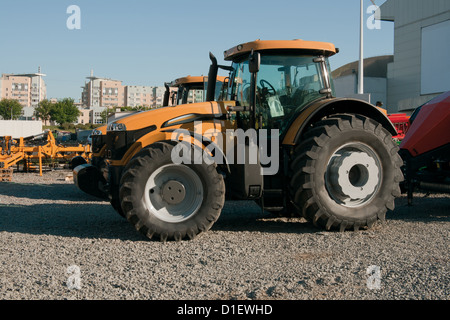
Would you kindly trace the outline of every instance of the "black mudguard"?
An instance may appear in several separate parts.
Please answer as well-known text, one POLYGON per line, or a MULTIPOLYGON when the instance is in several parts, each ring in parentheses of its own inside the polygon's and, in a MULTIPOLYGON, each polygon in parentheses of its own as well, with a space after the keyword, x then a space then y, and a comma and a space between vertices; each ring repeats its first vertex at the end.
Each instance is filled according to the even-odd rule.
POLYGON ((107 182, 104 177, 98 169, 98 168, 89 164, 84 164, 76 167, 73 171, 73 176, 75 185, 81 190, 86 193, 95 197, 107 200, 109 199, 108 194, 106 190, 106 186, 107 182))

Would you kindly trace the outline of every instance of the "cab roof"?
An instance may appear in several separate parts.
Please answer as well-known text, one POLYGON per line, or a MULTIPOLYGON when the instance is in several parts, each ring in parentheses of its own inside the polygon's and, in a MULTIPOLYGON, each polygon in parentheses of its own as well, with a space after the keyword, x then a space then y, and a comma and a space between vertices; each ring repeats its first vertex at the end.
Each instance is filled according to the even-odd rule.
MULTIPOLYGON (((180 85, 187 84, 203 84, 204 82, 204 76, 192 76, 188 75, 188 76, 176 79, 169 84, 170 87, 179 87, 180 85)), ((217 76, 217 81, 222 81, 222 83, 225 79, 225 77, 223 76, 217 76)))
POLYGON ((269 50, 274 52, 279 51, 297 51, 300 53, 306 53, 316 55, 332 56, 338 52, 338 49, 332 43, 313 41, 307 41, 299 39, 291 40, 257 40, 241 44, 230 49, 224 52, 224 56, 225 60, 229 61, 243 55, 251 52, 252 50, 257 51, 267 51, 269 50))

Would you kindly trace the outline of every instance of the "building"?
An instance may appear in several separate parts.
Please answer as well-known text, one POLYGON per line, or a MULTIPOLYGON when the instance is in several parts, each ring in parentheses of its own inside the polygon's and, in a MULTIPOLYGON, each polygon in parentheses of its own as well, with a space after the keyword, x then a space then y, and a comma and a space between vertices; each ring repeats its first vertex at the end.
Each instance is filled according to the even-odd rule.
POLYGON ((127 85, 123 85, 122 81, 99 77, 95 77, 91 70, 91 75, 87 78, 88 80, 82 88, 83 90, 81 96, 82 105, 87 108, 102 107, 110 108, 127 107, 125 106, 134 107, 142 106, 145 107, 153 107, 151 108, 162 106, 165 91, 165 87, 127 85))
POLYGON ((164 96, 166 89, 164 86, 155 86, 157 87, 153 87, 153 99, 152 106, 153 108, 160 107, 163 105, 164 96))
POLYGON ((105 122, 104 119, 104 117, 102 117, 102 112, 103 112, 109 109, 105 107, 94 106, 96 107, 93 107, 89 108, 89 122, 92 124, 101 124, 105 122))
POLYGON ((39 72, 38 73, 24 74, 2 74, 0 81, 0 99, 11 99, 16 100, 24 107, 30 107, 34 108, 38 106, 40 101, 46 99, 47 92, 45 82, 42 78, 46 75, 39 72))
POLYGON ((450 90, 450 60, 447 56, 450 49, 450 0, 388 0, 379 7, 379 16, 382 21, 389 21, 394 23, 394 61, 388 64, 387 77, 387 100, 388 112, 394 112, 412 110, 442 93, 450 90))
POLYGON ((33 107, 28 107, 28 106, 22 108, 22 113, 20 118, 18 119, 24 121, 28 121, 37 120, 34 114, 35 112, 35 108, 33 107))
POLYGON ((358 94, 358 83, 359 79, 358 75, 359 71, 359 61, 355 61, 347 64, 337 69, 332 72, 336 94, 337 97, 343 97, 363 99, 370 103, 375 104, 380 100, 385 106, 387 99, 387 72, 388 64, 394 60, 392 55, 373 57, 364 59, 364 88, 365 94, 362 96, 358 94))
POLYGON ((117 107, 124 106, 125 102, 125 89, 121 81, 106 78, 94 77, 91 71, 91 76, 86 78, 90 80, 81 88, 83 88, 81 100, 83 105, 90 108, 93 107, 117 107))
POLYGON ((79 108, 80 114, 77 121, 78 124, 89 124, 90 122, 91 116, 90 118, 91 110, 87 108, 79 108))
POLYGON ((140 106, 147 107, 152 107, 154 104, 154 87, 148 86, 125 86, 125 106, 132 107, 136 107, 140 106))

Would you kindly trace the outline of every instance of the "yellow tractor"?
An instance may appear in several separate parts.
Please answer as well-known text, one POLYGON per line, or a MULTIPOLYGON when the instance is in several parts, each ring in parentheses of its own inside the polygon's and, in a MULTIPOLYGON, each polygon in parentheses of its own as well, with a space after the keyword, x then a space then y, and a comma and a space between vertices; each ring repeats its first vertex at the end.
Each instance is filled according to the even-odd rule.
MULTIPOLYGON (((332 43, 298 40, 283 40, 267 41, 258 40, 238 45, 224 52, 224 59, 231 62, 231 66, 220 66, 212 53, 206 101, 177 107, 168 107, 141 113, 121 119, 108 125, 106 148, 109 170, 107 187, 110 199, 117 202, 128 220, 142 234, 162 241, 190 239, 210 229, 219 216, 226 199, 256 200, 264 210, 296 212, 318 226, 329 230, 336 229, 340 231, 370 227, 379 220, 384 220, 387 210, 394 210, 394 198, 400 195, 399 184, 403 178, 398 148, 391 138, 398 133, 387 116, 376 107, 361 100, 335 98, 328 58, 338 52, 332 43), (217 74, 220 67, 230 72, 225 100, 219 101, 214 99, 217 74)), ((75 168, 74 182, 82 181, 87 168, 75 168)))
MULTIPOLYGON (((79 176, 78 186, 81 190, 96 197, 104 199, 108 199, 107 181, 108 179, 108 168, 105 160, 106 156, 106 152, 107 124, 92 131, 92 144, 91 142, 92 155, 89 166, 80 167, 88 162, 82 157, 76 157, 71 162, 72 170, 79 166, 78 171, 83 167, 84 174, 79 176), (84 177, 86 180, 81 181, 84 177)), ((189 76, 179 78, 169 83, 164 84, 166 89, 163 101, 163 107, 200 102, 206 100, 206 89, 208 82, 208 77, 200 76, 189 76)), ((223 76, 217 76, 216 80, 215 95, 215 99, 219 98, 222 89, 227 78, 223 76)), ((119 202, 116 198, 112 198, 111 203, 114 208, 120 215, 124 216, 119 202)))

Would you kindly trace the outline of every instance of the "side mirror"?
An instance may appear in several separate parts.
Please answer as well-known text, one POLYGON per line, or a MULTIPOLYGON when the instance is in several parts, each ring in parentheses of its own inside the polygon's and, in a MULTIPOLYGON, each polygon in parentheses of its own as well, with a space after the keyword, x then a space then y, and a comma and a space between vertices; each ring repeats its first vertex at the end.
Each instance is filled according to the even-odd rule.
POLYGON ((252 51, 251 55, 250 53, 249 64, 249 69, 250 73, 255 73, 259 72, 261 60, 260 53, 258 52, 254 52, 252 51))

